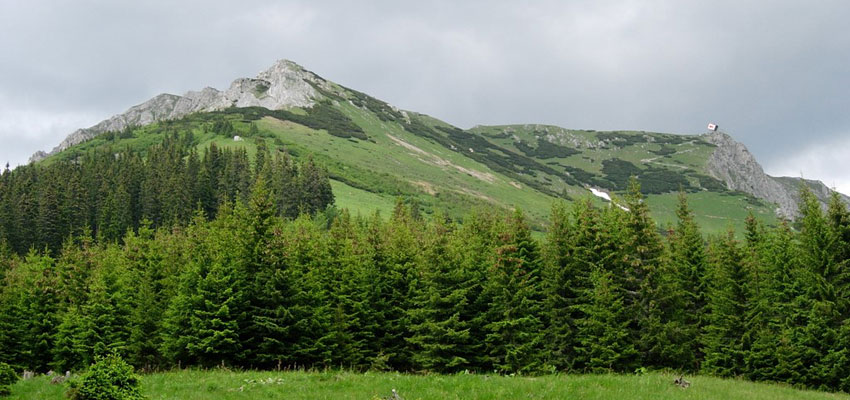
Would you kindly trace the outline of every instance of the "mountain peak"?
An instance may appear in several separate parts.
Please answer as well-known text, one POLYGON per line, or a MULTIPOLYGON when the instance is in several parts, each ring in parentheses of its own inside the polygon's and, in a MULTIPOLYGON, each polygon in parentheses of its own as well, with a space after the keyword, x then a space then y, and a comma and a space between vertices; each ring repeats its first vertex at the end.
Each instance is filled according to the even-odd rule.
POLYGON ((199 91, 190 91, 181 96, 164 93, 156 96, 143 103, 132 107, 123 113, 113 116, 90 127, 77 130, 69 135, 49 153, 38 151, 30 157, 30 162, 36 162, 46 157, 93 138, 105 132, 122 130, 130 126, 141 126, 165 120, 176 119, 195 112, 215 111, 233 107, 261 107, 269 109, 286 109, 296 107, 311 107, 321 95, 314 86, 326 87, 330 84, 291 60, 280 59, 253 78, 240 78, 233 81, 228 89, 223 91, 210 87, 206 87, 199 91))
POLYGON ((297 63, 291 60, 287 59, 278 59, 269 67, 267 71, 269 70, 283 68, 287 68, 289 69, 305 71, 303 67, 297 63))

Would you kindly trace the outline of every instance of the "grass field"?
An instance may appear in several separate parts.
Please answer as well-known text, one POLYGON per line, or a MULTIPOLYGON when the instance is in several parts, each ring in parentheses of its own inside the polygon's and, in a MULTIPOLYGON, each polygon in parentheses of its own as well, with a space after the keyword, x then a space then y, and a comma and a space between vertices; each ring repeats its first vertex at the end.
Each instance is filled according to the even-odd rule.
MULTIPOLYGON (((468 374, 423 376, 388 373, 368 373, 328 372, 318 373, 296 372, 247 372, 183 370, 142 376, 142 391, 150 400, 179 399, 195 400, 280 399, 381 399, 390 396, 394 388, 404 400, 429 399, 685 399, 747 399, 754 400, 813 399, 850 399, 848 395, 798 390, 785 386, 699 376, 686 378, 692 383, 691 387, 682 389, 672 383, 674 376, 656 373, 641 375, 569 375, 533 377, 512 377, 468 374)), ((64 385, 50 385, 47 377, 40 377, 15 384, 9 399, 63 399, 64 385)))
MULTIPOLYGON (((713 192, 700 192, 696 193, 689 193, 687 197, 690 208, 694 211, 697 222, 705 233, 716 234, 722 234, 730 227, 734 228, 737 233, 743 233, 745 229, 745 222, 750 211, 758 219, 769 226, 777 225, 779 221, 770 206, 747 203, 746 197, 738 195, 729 195, 713 192)), ((675 226, 677 220, 676 211, 678 204, 678 193, 668 193, 659 195, 649 195, 647 201, 651 211, 651 215, 658 225, 663 228, 669 225, 675 226)))
POLYGON ((377 210, 384 216, 391 215, 395 204, 395 199, 389 196, 384 196, 353 187, 341 182, 334 180, 330 181, 335 198, 336 207, 348 209, 353 215, 371 216, 377 210))

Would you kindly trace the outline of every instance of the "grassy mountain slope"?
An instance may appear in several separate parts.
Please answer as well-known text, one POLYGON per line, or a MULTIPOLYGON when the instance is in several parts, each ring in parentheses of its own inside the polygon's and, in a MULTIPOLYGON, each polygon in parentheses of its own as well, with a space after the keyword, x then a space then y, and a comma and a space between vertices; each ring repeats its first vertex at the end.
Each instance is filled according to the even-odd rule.
POLYGON ((375 209, 388 210, 399 195, 417 202, 428 212, 439 210, 459 219, 476 207, 520 207, 526 211, 536 229, 542 229, 553 201, 590 196, 601 205, 604 201, 591 195, 589 188, 604 190, 615 197, 623 191, 630 175, 639 176, 654 216, 662 226, 674 220, 673 205, 679 188, 689 192, 699 221, 708 231, 719 232, 731 225, 740 227, 749 211, 770 224, 775 223, 774 206, 745 193, 727 190, 724 183, 708 176, 706 164, 715 147, 699 137, 656 133, 579 131, 540 125, 485 126, 463 130, 429 116, 397 109, 380 100, 312 75, 310 83, 317 93, 314 106, 275 111, 253 107, 194 113, 175 120, 161 121, 140 127, 130 127, 120 132, 107 132, 69 148, 42 161, 47 163, 59 158, 73 158, 90 149, 101 146, 128 147, 142 151, 170 132, 191 133, 199 149, 214 143, 223 147, 245 147, 250 155, 255 154, 258 138, 263 138, 268 146, 289 152, 297 157, 311 155, 328 168, 332 178, 338 205, 365 213, 375 209), (234 140, 236 134, 245 140, 234 140))
POLYGON ((709 231, 722 231, 730 225, 737 226, 750 212, 769 224, 777 222, 773 206, 746 193, 727 190, 725 183, 709 176, 706 166, 715 146, 699 136, 627 131, 608 132, 568 130, 559 127, 540 125, 511 125, 507 126, 479 126, 471 130, 504 147, 536 158, 555 169, 570 175, 583 186, 600 188, 616 193, 624 191, 630 175, 638 176, 655 218, 662 226, 675 221, 675 205, 676 193, 680 188, 686 191, 701 223, 709 231))

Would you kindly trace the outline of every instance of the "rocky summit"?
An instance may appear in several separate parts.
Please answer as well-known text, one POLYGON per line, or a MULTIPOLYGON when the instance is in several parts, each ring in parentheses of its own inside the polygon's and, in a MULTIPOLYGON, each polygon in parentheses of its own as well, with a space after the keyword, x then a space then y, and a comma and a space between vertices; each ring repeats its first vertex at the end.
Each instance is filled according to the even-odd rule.
POLYGON ((143 103, 132 107, 123 113, 111 117, 91 127, 79 129, 67 136, 61 143, 48 153, 41 151, 37 152, 30 157, 30 162, 35 162, 106 132, 117 132, 135 126, 143 126, 159 121, 175 119, 196 112, 205 112, 221 110, 232 107, 250 107, 254 106, 277 110, 295 107, 310 107, 318 94, 312 85, 323 85, 324 81, 292 61, 280 60, 266 70, 261 72, 254 78, 237 78, 225 92, 209 87, 196 91, 191 91, 181 96, 166 93, 158 95, 143 103))
MULTIPOLYGON (((328 81, 289 60, 281 60, 252 78, 237 78, 225 91, 209 87, 182 95, 162 94, 88 128, 76 130, 50 152, 36 152, 30 162, 57 157, 72 158, 95 146, 119 144, 141 146, 158 142, 166 130, 159 125, 178 122, 184 132, 192 131, 200 145, 214 142, 231 147, 244 147, 252 155, 260 138, 284 151, 314 157, 327 165, 337 190, 337 202, 343 206, 389 207, 399 195, 412 197, 432 210, 447 210, 456 217, 480 205, 508 208, 517 206, 527 210, 532 220, 543 224, 552 202, 589 196, 596 202, 614 202, 626 189, 629 177, 637 176, 655 218, 663 224, 676 220, 671 206, 678 191, 688 192, 700 221, 717 232, 751 214, 773 223, 778 219, 793 219, 798 215, 799 189, 805 183, 824 204, 833 193, 824 183, 797 178, 768 176, 746 146, 720 131, 688 135, 633 131, 593 131, 534 124, 494 126, 479 125, 466 130, 417 112, 401 110, 373 97, 328 81), (92 140, 108 132, 123 132, 108 139, 92 140), (256 134, 253 140, 240 140, 256 134)), ((848 196, 838 195, 849 204, 848 196)))

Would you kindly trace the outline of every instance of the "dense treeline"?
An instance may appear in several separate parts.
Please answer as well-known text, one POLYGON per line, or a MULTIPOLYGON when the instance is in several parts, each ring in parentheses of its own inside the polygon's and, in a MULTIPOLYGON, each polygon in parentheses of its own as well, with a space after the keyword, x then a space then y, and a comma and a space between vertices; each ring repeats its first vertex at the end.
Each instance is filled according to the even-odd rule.
POLYGON ((850 256, 850 214, 836 196, 824 212, 813 195, 804 189, 798 232, 784 224, 770 229, 749 218, 746 232, 704 239, 682 194, 678 211, 679 221, 665 237, 659 234, 634 181, 623 206, 597 209, 589 201, 554 205, 545 242, 534 239, 522 213, 478 213, 459 224, 438 215, 426 219, 400 201, 390 217, 351 217, 346 211, 294 218, 281 218, 274 188, 260 174, 246 200, 224 201, 211 221, 199 209, 187 227, 155 229, 144 223, 118 241, 95 241, 88 232, 65 241, 55 256, 34 250, 21 258, 5 246, 0 263, 3 284, 0 298, 0 361, 33 370, 82 368, 102 353, 115 350, 141 369, 224 365, 249 368, 330 367, 446 372, 469 370, 507 373, 632 371, 641 367, 736 376, 835 390, 850 390, 850 278, 847 267, 850 256))
MULTIPOLYGON (((150 147, 144 154, 126 149, 114 150, 109 148, 92 151, 75 160, 59 160, 47 166, 35 165, 21 166, 12 171, 6 169, 0 176, 0 240, 18 254, 25 254, 32 248, 58 251, 67 237, 87 233, 97 238, 108 240, 120 239, 128 229, 136 230, 145 220, 155 227, 188 223, 196 209, 200 209, 208 216, 215 216, 222 202, 247 201, 256 176, 262 175, 275 195, 276 214, 295 218, 300 212, 314 213, 333 203, 333 196, 326 172, 310 159, 302 163, 295 162, 284 153, 270 154, 260 138, 258 154, 251 160, 244 149, 219 149, 213 142, 200 154, 196 151, 192 135, 171 134, 160 144, 150 147)), ((216 131, 234 130, 228 121, 217 121, 216 131)))

